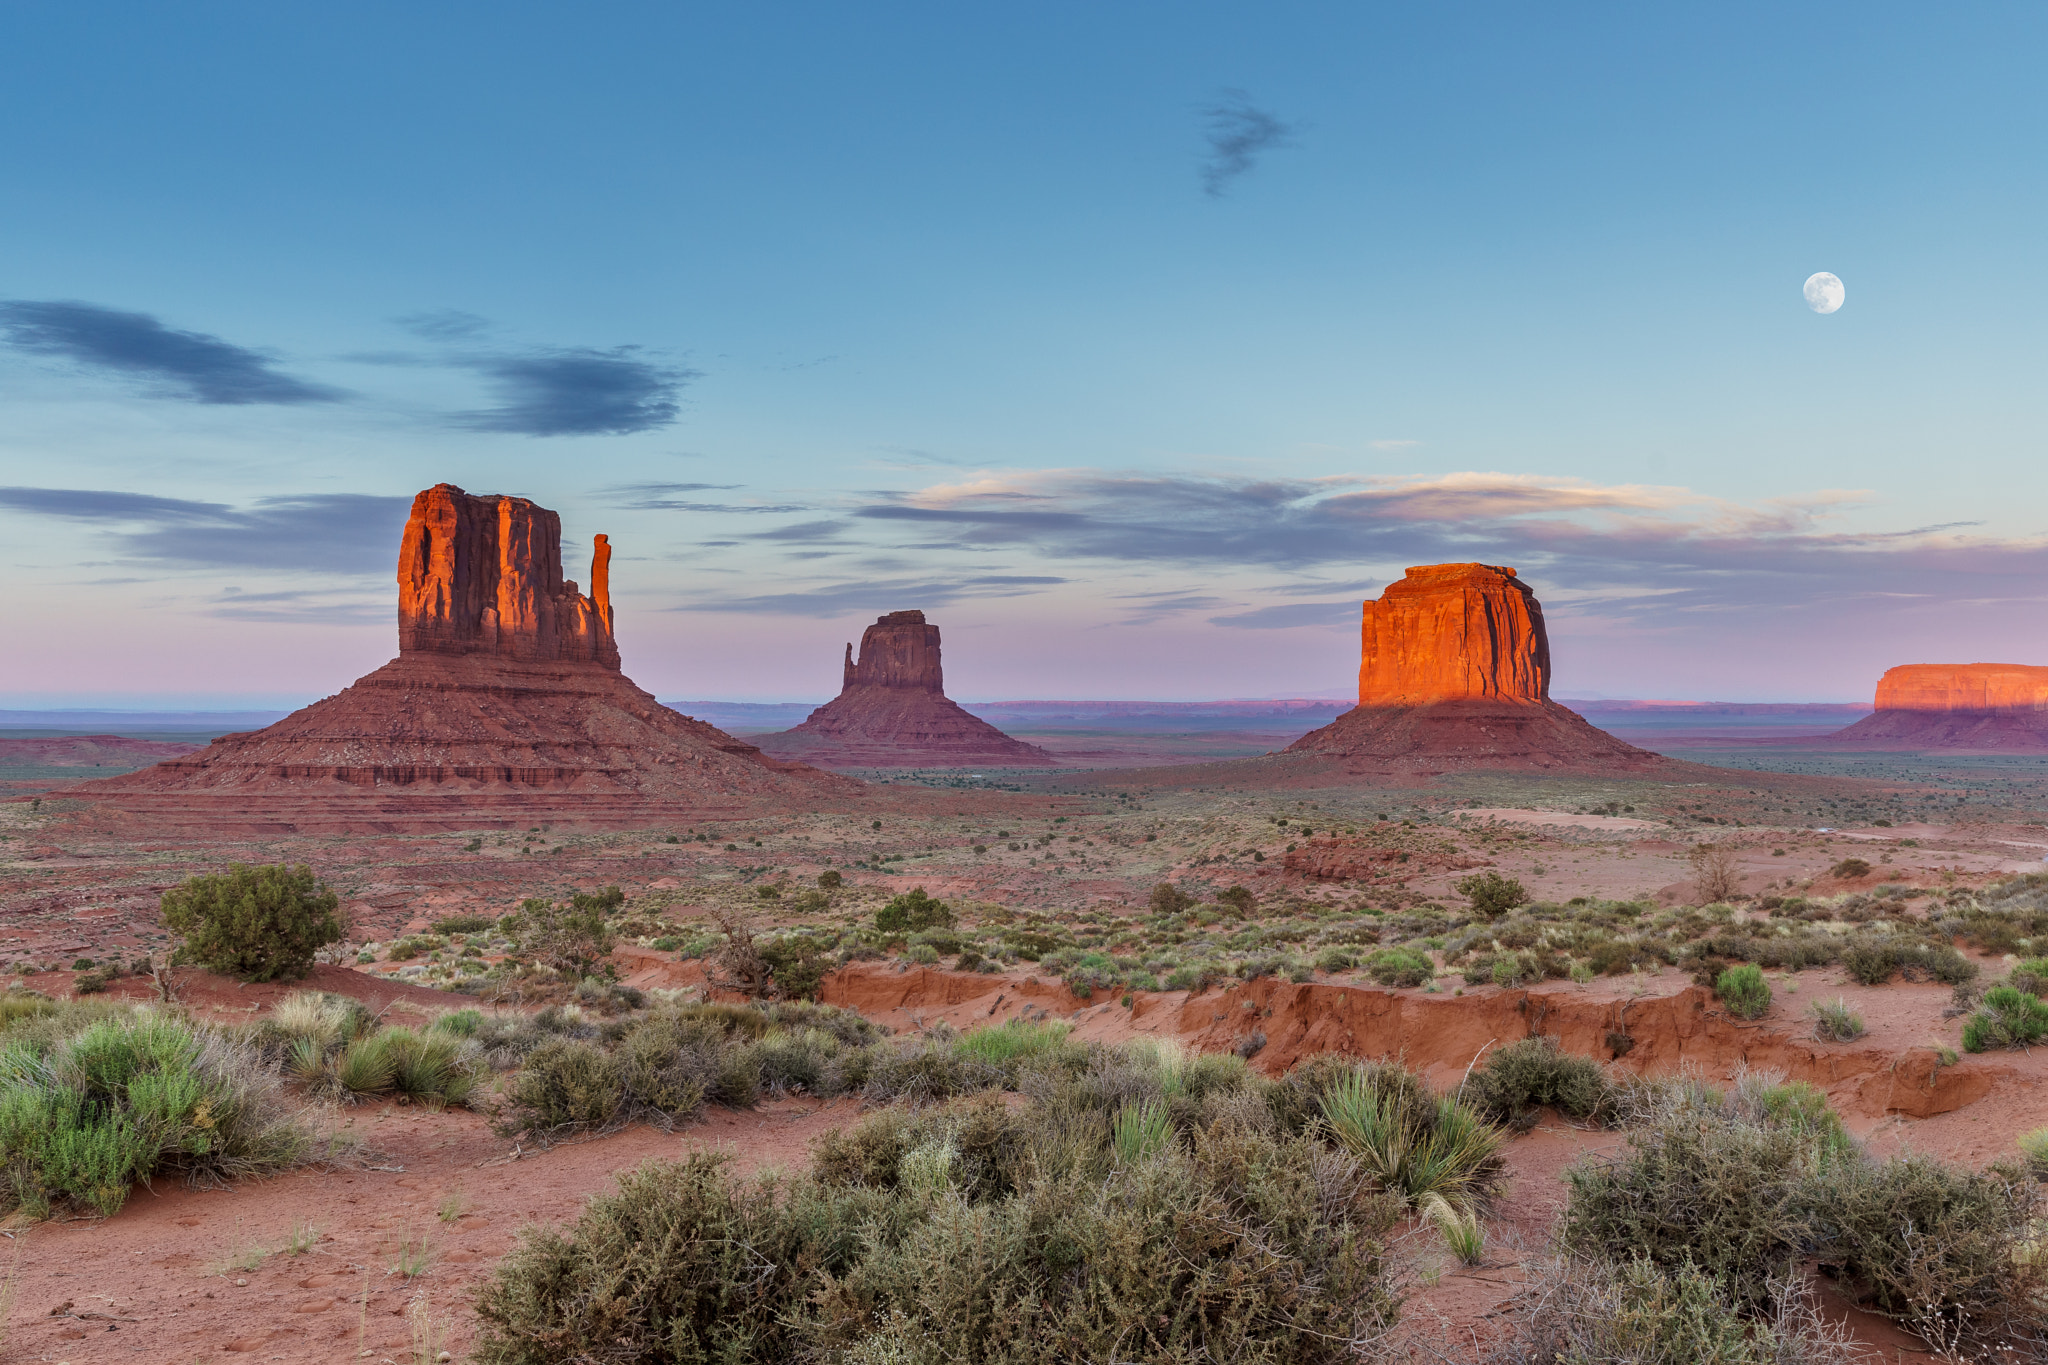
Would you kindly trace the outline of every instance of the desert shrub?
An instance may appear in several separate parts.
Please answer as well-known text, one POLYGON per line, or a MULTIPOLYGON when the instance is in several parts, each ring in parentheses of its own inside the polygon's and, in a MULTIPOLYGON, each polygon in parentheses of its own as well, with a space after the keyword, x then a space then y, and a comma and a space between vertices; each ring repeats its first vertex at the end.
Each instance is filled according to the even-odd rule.
POLYGON ((338 896, 320 883, 307 865, 251 866, 233 863, 226 873, 192 877, 162 895, 161 908, 164 924, 185 937, 184 954, 204 966, 254 982, 303 977, 310 969, 318 950, 343 938, 346 929, 338 911, 338 896))
POLYGON ((1574 1254, 1617 1263, 1640 1255, 1668 1273, 1690 1263, 1723 1283, 1734 1303, 1755 1311, 1769 1300, 1772 1279, 1790 1278, 1797 1261, 1815 1245, 1814 1223, 1807 1201, 1806 1178, 1821 1162, 1821 1145, 1803 1128, 1728 1114, 1708 1097, 1679 1093, 1659 1098, 1647 1124, 1631 1132, 1625 1154, 1580 1164, 1565 1173, 1571 1191, 1559 1232, 1564 1246, 1574 1254))
POLYGON ((921 886, 894 897, 876 913, 876 927, 885 932, 911 932, 955 925, 955 916, 946 904, 929 896, 921 886))
POLYGON ((1986 991, 1976 1013, 1965 1022, 1962 1038, 1965 1050, 1973 1053, 2006 1048, 2027 1047, 2048 1035, 2048 1002, 2008 986, 1994 986, 1986 991))
POLYGON ((1902 971, 1909 980, 1932 980, 1953 985, 1975 979, 1979 969, 1950 945, 1860 934, 1841 951, 1842 964, 1861 985, 1878 985, 1889 981, 1893 975, 1902 971))
POLYGON ((1013 1018, 1002 1024, 975 1029, 962 1036, 953 1046, 963 1058, 1000 1070, 1012 1083, 1020 1068, 1045 1058, 1058 1057, 1066 1048, 1071 1025, 1056 1021, 1030 1022, 1013 1018))
POLYGON ((1511 1318, 1505 1338, 1479 1359, 1482 1365, 1590 1365, 1594 1362, 1625 1362, 1629 1365, 1857 1365, 1865 1353, 1818 1312, 1796 1276, 1772 1281, 1759 1318, 1730 1296, 1722 1282, 1687 1259, 1667 1268, 1639 1255, 1616 1260, 1581 1258, 1551 1262, 1536 1269, 1511 1318))
POLYGON ((1715 983, 1716 992, 1730 1012, 1743 1019, 1760 1018, 1771 1006, 1771 992, 1760 968, 1748 963, 1728 968, 1720 973, 1715 983))
POLYGON ((861 1094, 872 1103, 900 1099, 913 1103, 929 1103, 1002 1086, 1005 1078, 1004 1068, 957 1049, 952 1043, 933 1038, 912 1046, 891 1050, 873 1059, 861 1094))
POLYGON ((1417 948, 1391 947, 1376 950, 1365 959, 1364 966, 1370 978, 1383 987, 1413 987, 1426 984, 1434 978, 1435 966, 1427 953, 1417 948))
POLYGON ((888 1111, 822 1142, 811 1171, 780 1181, 733 1179, 717 1156, 646 1167, 621 1177, 618 1193, 595 1198, 567 1233, 531 1230, 480 1295, 478 1359, 496 1365, 602 1358, 616 1363, 967 1360, 999 1365, 1100 1359, 1327 1363, 1350 1359, 1391 1321, 1393 1304, 1379 1260, 1386 1211, 1356 1190, 1311 1139, 1279 1139, 1222 1119, 1173 1142, 1152 1121, 1126 1120, 1138 1158, 1116 1168, 1113 1126, 1107 1121, 1055 1143, 1047 1138, 1063 1120, 1046 1105, 968 1104, 909 1115, 888 1111))
POLYGON ((1493 1120, 1523 1126, 1539 1106, 1550 1106, 1576 1119, 1606 1115, 1614 1087, 1605 1070, 1593 1059, 1564 1052, 1555 1036, 1530 1037, 1491 1052, 1484 1064, 1465 1081, 1462 1094, 1469 1103, 1493 1120))
POLYGON ((1176 914, 1196 904, 1195 898, 1171 883, 1159 883, 1151 891, 1148 903, 1150 910, 1156 914, 1176 914))
POLYGON ((1429 1096, 1418 1087, 1387 1083, 1385 1073, 1360 1068, 1326 1088, 1321 1099, 1322 1116, 1331 1134, 1379 1187, 1413 1205, 1434 1194, 1465 1210, 1485 1205, 1498 1189, 1504 1164, 1500 1151, 1508 1136, 1453 1095, 1429 1096))
POLYGON ((522 951, 543 965, 574 981, 590 975, 608 961, 616 943, 607 923, 608 897, 577 894, 567 903, 555 903, 542 898, 530 898, 521 903, 517 935, 522 951))
POLYGON ((1335 973, 1347 970, 1357 965, 1358 957, 1351 949, 1342 946, 1334 945, 1320 949, 1315 959, 1315 965, 1318 970, 1335 973))
POLYGON ((2039 1128, 2024 1134, 2016 1141, 2022 1158, 2030 1173, 2038 1180, 2048 1180, 2048 1128, 2039 1128))
POLYGON ((433 921, 431 926, 434 933, 442 935, 465 934, 490 929, 497 922, 489 916, 477 914, 467 914, 448 917, 433 921))
POLYGON ((66 1205, 111 1217, 123 1204, 133 1181, 179 1173, 196 1185, 285 1168, 306 1158, 311 1139, 286 1112, 278 1079, 255 1048, 160 1012, 102 1015, 65 1036, 24 1032, 0 1049, 0 1209, 39 1219, 66 1205))
POLYGON ((1818 1041, 1849 1042, 1861 1037, 1865 1031, 1864 1021, 1841 996, 1832 1001, 1814 1001, 1808 1010, 1815 1018, 1814 1036, 1818 1041))
POLYGON ((1239 915, 1249 917, 1257 907, 1256 895, 1248 888, 1241 885, 1234 885, 1217 894, 1218 904, 1229 908, 1239 915))
POLYGON ((1530 898, 1521 882, 1492 871, 1466 876, 1455 884, 1457 892, 1466 898, 1473 913, 1487 919, 1495 919, 1528 902, 1530 898))
POLYGON ((2048 958, 2035 958, 2017 963, 2012 969, 2005 984, 2038 997, 2048 995, 2048 958))
POLYGON ((1822 1257, 1848 1287, 1931 1342, 1962 1348, 1954 1354, 1963 1359, 1999 1358, 2019 1342, 2048 1347, 2048 1265, 2038 1253, 2039 1189, 2030 1175, 2014 1167, 1968 1172, 1921 1153, 1879 1161, 1839 1162, 1811 1186, 1810 1200, 1822 1257))
POLYGON ((624 1106, 625 1090, 620 1059, 596 1045, 576 1040, 556 1038, 545 1040, 529 1053, 506 1091, 512 1117, 503 1124, 507 1136, 517 1135, 543 1141, 560 1134, 609 1127, 624 1106))
MULTIPOLYGON (((402 1026, 392 1026, 352 1038, 332 1062, 332 1085, 344 1098, 359 1099, 389 1095, 435 1108, 466 1104, 478 1086, 484 1067, 478 1050, 455 1032, 433 1028, 418 1030, 402 1026)), ((303 1051, 293 1053, 293 1070, 311 1080, 309 1059, 303 1051)))
POLYGON ((1853 857, 1842 859, 1830 868, 1829 875, 1842 880, 1853 880, 1867 877, 1872 871, 1871 865, 1864 859, 1853 857))
POLYGON ((825 890, 837 889, 843 885, 844 881, 843 875, 838 871, 829 869, 818 874, 817 881, 818 887, 825 890))
POLYGON ((793 934, 766 941, 759 950, 779 995, 791 999, 815 1001, 825 977, 836 965, 826 946, 808 935, 793 934))

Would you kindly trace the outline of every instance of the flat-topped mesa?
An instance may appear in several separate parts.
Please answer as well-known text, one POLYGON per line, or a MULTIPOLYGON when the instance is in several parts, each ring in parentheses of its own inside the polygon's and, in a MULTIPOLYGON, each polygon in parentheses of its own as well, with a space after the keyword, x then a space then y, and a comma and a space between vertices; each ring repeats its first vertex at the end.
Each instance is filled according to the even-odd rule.
POLYGON ((939 629, 919 609, 884 614, 863 632, 858 659, 850 642, 846 647, 840 694, 789 731, 753 737, 765 754, 830 767, 981 767, 1046 766, 1053 757, 1038 747, 1012 738, 944 696, 939 629))
POLYGON ((939 627, 928 623, 921 609, 884 614, 864 631, 857 661, 852 643, 847 643, 843 677, 843 691, 862 686, 911 689, 943 696, 940 635, 939 627))
POLYGON ((1877 685, 1875 703, 1876 711, 2023 713, 2048 711, 2048 667, 2009 664, 1975 663, 1967 664, 1913 664, 1888 668, 1877 685))
POLYGON ((1877 684, 1874 713, 1820 741, 1827 744, 1871 749, 2037 753, 2048 749, 2048 667, 2011 664, 1908 664, 1888 669, 1877 684))
POLYGON ((1471 563, 1411 567, 1376 600, 1363 603, 1358 706, 1289 746, 1287 752, 1342 760, 1351 771, 1435 773, 1475 768, 1615 771, 1658 766, 1666 761, 1601 731, 1549 698, 1551 659, 1541 605, 1513 568, 1471 563))
POLYGON ((1409 567, 1403 579, 1388 586, 1378 601, 1365 601, 1362 613, 1359 700, 1360 706, 1408 706, 1472 698, 1539 704, 1549 699, 1550 653, 1540 603, 1513 568, 1470 563, 1409 567))
POLYGON ((560 517, 522 497, 470 495, 446 482, 417 494, 403 536, 397 575, 400 654, 481 654, 529 662, 591 662, 616 670, 620 667, 608 590, 609 542, 603 534, 595 537, 591 597, 562 576, 560 517))

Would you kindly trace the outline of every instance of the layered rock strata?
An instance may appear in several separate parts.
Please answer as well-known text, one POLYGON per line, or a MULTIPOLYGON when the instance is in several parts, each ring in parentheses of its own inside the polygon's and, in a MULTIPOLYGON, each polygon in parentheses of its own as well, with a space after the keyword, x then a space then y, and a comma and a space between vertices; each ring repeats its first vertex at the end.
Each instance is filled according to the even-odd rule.
POLYGON ((827 767, 1005 767, 1050 765, 1055 760, 1041 748, 1015 739, 969 713, 944 695, 939 627, 927 622, 921 610, 885 614, 864 631, 857 659, 851 642, 846 646, 841 693, 792 730, 754 737, 765 753, 827 767))
POLYGON ((2048 667, 2011 664, 1908 664, 1888 669, 1877 684, 1874 713, 1826 739, 1832 745, 1886 749, 1939 749, 2030 752, 2048 749, 2048 667))
POLYGON ((591 596, 561 576, 559 517, 522 498, 473 496, 445 483, 417 495, 398 558, 400 656, 342 691, 259 731, 223 736, 200 752, 127 775, 66 790, 171 823, 263 830, 490 828, 543 815, 599 825, 643 824, 656 815, 691 813, 706 817, 847 803, 862 790, 856 781, 771 757, 720 730, 664 707, 621 673, 608 590, 609 542, 595 538, 591 596))
POLYGON ((1377 600, 1362 604, 1359 706, 1290 745, 1287 752, 1341 759, 1354 770, 1428 773, 1477 768, 1541 770, 1635 770, 1658 766, 1666 761, 1603 732, 1549 698, 1551 656, 1540 603, 1513 568, 1466 563, 1412 567, 1377 600))

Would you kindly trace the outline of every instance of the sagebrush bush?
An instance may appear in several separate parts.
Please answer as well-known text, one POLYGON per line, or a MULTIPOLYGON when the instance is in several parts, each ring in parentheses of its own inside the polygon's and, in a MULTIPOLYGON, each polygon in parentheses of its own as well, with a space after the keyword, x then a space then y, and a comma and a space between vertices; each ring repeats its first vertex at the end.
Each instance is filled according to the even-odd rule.
POLYGON ((1456 884, 1457 893, 1467 898, 1472 914, 1485 919, 1496 919, 1530 900, 1526 888, 1518 881, 1491 870, 1465 877, 1456 884))
POLYGON ((257 982, 306 976, 320 949, 343 938, 347 928, 338 912, 338 896, 322 884, 307 865, 251 866, 233 863, 226 873, 191 877, 160 897, 163 923, 185 937, 184 955, 209 968, 257 982))
POLYGON ((1427 984, 1435 975, 1435 966, 1426 952, 1414 948, 1393 947, 1375 950, 1365 960, 1365 968, 1369 976, 1379 985, 1390 987, 1413 987, 1427 984))
POLYGON ((1932 980, 1952 985, 1968 982, 1977 976, 1979 969, 1952 946, 1886 937, 1859 936, 1842 949, 1841 960, 1845 968, 1860 985, 1881 985, 1902 972, 1910 980, 1932 980))
POLYGON ((945 903, 929 896, 921 886, 894 897, 876 913, 876 928, 886 932, 911 932, 939 927, 952 927, 956 921, 953 913, 945 903))
POLYGON ((1771 992, 1760 968, 1748 963, 1726 969, 1720 973, 1715 983, 1715 991, 1732 1014, 1744 1019, 1757 1019, 1769 1010, 1771 1002, 1771 992))
POLYGON ((1539 1106, 1550 1106, 1573 1118, 1606 1118, 1614 1087, 1604 1068, 1593 1059, 1566 1053, 1555 1036, 1529 1037, 1492 1052, 1464 1083, 1463 1094, 1467 1101, 1496 1121, 1519 1124, 1531 1118, 1539 1106))
POLYGON ((1866 1355, 1846 1333, 1823 1318, 1795 1278, 1774 1281, 1759 1317, 1728 1295, 1724 1283, 1688 1260, 1667 1268, 1641 1256, 1612 1261, 1581 1258, 1539 1265, 1515 1305, 1506 1336, 1480 1357, 1479 1365, 1591 1365, 1595 1362, 1624 1362, 1628 1365, 1857 1365, 1866 1355))
POLYGON ((494 1365, 534 1365, 571 1359, 738 1364, 806 1359, 1012 1362, 1157 1361, 1334 1362, 1351 1359, 1391 1321, 1394 1303, 1379 1257, 1389 1214, 1310 1139, 1277 1137, 1225 1116, 1194 1130, 1185 1146, 1135 1119, 1137 1158, 1119 1164, 1109 1124, 1076 1130, 1054 1100, 1017 1110, 987 1102, 911 1117, 887 1111, 822 1144, 812 1171, 780 1182, 735 1180, 716 1156, 644 1167, 621 1178, 618 1192, 595 1199, 568 1232, 530 1231, 479 1296, 479 1359, 494 1365))
POLYGON ((84 1011, 57 1011, 20 1017, 52 1028, 8 1028, 0 1047, 0 1210, 42 1219, 64 1205, 110 1216, 122 1206, 134 1181, 175 1173, 198 1185, 290 1166, 306 1157, 311 1139, 286 1111, 277 1078, 255 1048, 162 1012, 144 1010, 98 1017, 78 1028, 84 1011))

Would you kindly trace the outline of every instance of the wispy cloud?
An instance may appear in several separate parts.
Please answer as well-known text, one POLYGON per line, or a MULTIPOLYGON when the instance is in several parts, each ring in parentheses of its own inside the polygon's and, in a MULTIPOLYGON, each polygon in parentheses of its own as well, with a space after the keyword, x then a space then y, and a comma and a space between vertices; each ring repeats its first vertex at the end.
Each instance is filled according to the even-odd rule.
POLYGON ((0 487, 0 506, 19 512, 101 524, 107 529, 117 553, 126 560, 176 567, 219 567, 361 574, 387 572, 412 501, 408 498, 352 494, 320 494, 263 498, 248 508, 103 490, 0 487))
MULTIPOLYGON (((1899 592, 2037 597, 2048 578, 2048 538, 1990 538, 1956 525, 1850 530, 1843 519, 1869 501, 1867 495, 1842 489, 1741 503, 1675 487, 1479 471, 1434 475, 1256 479, 1115 474, 1090 468, 988 474, 856 507, 853 516, 871 522, 940 524, 959 542, 1070 563, 1076 559, 1177 566, 1206 572, 1226 566, 1293 573, 1366 568, 1396 574, 1406 564, 1469 560, 1516 565, 1566 600, 1649 616, 1899 592)), ((1253 625, 1288 618, 1259 609, 1230 624, 1253 625)))
POLYGON ((1202 110, 1207 151, 1201 166, 1201 179, 1205 194, 1221 198, 1237 179, 1251 171, 1265 152, 1278 148, 1293 146, 1292 137, 1297 130, 1268 111, 1254 105, 1246 91, 1232 89, 1223 91, 1218 100, 1202 110))
POLYGON ((320 590, 290 590, 251 593, 230 586, 209 599, 204 614, 221 619, 280 624, 299 624, 323 627, 335 625, 388 625, 394 617, 390 601, 320 590))
POLYGON ((696 371, 661 365, 640 357, 638 346, 621 346, 607 350, 578 348, 531 356, 501 355, 474 358, 463 363, 487 376, 499 392, 500 406, 457 416, 456 424, 471 430, 540 436, 635 433, 671 425, 679 413, 678 397, 684 385, 699 375, 696 371))
POLYGON ((1335 602, 1291 603, 1262 607, 1239 613, 1209 617, 1210 624, 1225 627, 1251 629, 1279 629, 1309 626, 1357 626, 1361 612, 1360 599, 1335 602))
POLYGON ((702 597, 670 610, 703 611, 828 618, 851 614, 928 607, 962 599, 1018 596, 1070 581, 1064 577, 1049 575, 983 575, 954 579, 906 578, 826 583, 803 590, 722 598, 702 597))
POLYGON ((343 391, 297 378, 276 369, 273 357, 205 333, 171 329, 154 316, 75 301, 0 300, 0 331, 11 345, 27 352, 65 358, 93 370, 135 376, 151 382, 153 394, 201 403, 227 405, 268 404, 291 405, 334 402, 347 396, 343 391))

